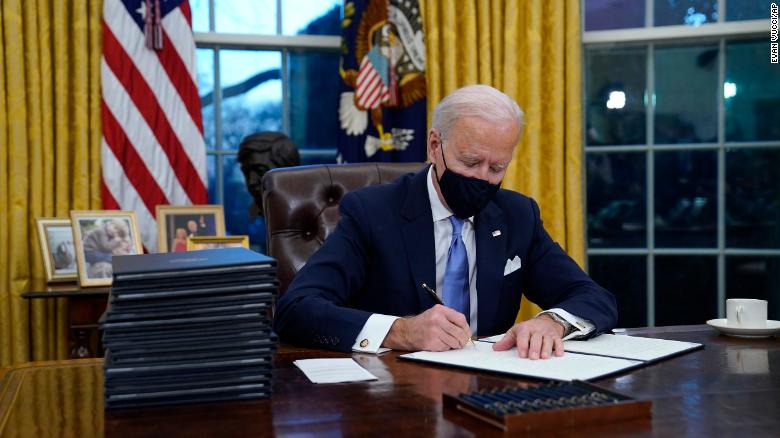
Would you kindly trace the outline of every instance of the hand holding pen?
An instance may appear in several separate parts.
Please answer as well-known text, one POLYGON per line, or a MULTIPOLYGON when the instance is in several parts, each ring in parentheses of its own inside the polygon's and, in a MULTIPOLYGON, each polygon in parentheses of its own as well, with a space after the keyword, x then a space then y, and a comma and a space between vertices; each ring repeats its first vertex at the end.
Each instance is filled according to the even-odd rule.
MULTIPOLYGON (((422 283, 421 286, 431 297, 435 303, 443 306, 447 306, 443 302, 439 297, 435 290, 434 290, 425 283, 422 283)), ((469 336, 469 341, 474 347, 473 337, 469 328, 467 332, 469 336)))
POLYGON ((404 317, 395 320, 381 346, 396 350, 417 351, 421 350, 432 351, 444 351, 461 348, 470 340, 471 332, 465 316, 459 312, 442 304, 433 291, 432 299, 435 295, 436 305, 415 316, 404 317))

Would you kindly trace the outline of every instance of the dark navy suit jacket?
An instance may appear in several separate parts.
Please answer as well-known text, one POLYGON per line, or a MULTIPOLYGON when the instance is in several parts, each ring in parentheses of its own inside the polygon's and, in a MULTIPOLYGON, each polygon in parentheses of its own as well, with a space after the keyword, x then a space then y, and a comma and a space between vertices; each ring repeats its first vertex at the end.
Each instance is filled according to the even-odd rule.
MULTIPOLYGON (((372 313, 407 316, 419 314, 435 304, 431 297, 420 287, 421 283, 436 284, 433 221, 426 180, 427 168, 417 173, 406 175, 389 184, 371 186, 348 194, 340 202, 341 219, 334 231, 298 273, 275 309, 274 326, 281 339, 286 342, 350 351, 358 334, 372 313)), ((505 332, 514 324, 523 293, 542 308, 558 307, 592 322, 597 327, 593 335, 612 329, 618 320, 615 299, 610 293, 591 280, 545 231, 537 204, 529 197, 507 190, 499 190, 495 198, 474 219, 475 226, 479 335, 493 335, 505 332), (505 263, 516 256, 521 258, 522 267, 504 277, 505 263)))

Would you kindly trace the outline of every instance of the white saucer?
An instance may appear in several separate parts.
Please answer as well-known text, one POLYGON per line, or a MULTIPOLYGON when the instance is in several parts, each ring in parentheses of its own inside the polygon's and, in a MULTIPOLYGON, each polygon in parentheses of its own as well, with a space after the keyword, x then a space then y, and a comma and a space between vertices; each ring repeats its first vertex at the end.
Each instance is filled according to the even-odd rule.
POLYGON ((771 320, 767 320, 766 324, 766 328, 746 328, 729 326, 725 318, 707 320, 706 323, 720 331, 721 333, 732 336, 746 338, 763 338, 772 336, 776 334, 780 333, 780 321, 771 320))

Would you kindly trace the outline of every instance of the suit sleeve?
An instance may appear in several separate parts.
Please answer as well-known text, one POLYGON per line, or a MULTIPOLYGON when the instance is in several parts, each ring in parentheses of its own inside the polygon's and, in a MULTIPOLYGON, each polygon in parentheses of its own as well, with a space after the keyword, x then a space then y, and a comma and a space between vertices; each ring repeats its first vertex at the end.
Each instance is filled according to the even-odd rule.
POLYGON ((297 274, 286 292, 277 303, 274 316, 274 328, 283 341, 313 347, 350 351, 357 336, 370 316, 371 312, 348 308, 352 295, 360 290, 364 281, 370 230, 360 198, 354 193, 349 193, 342 200, 339 207, 341 218, 335 230, 325 241, 321 248, 311 256, 305 265, 297 274))
POLYGON ((545 309, 555 307, 563 309, 572 314, 592 322, 595 326, 589 337, 594 336, 614 328, 617 321, 617 308, 614 296, 596 283, 577 265, 549 235, 543 226, 538 205, 531 199, 530 207, 534 225, 532 241, 527 259, 529 268, 525 273, 526 294, 530 300, 545 309))

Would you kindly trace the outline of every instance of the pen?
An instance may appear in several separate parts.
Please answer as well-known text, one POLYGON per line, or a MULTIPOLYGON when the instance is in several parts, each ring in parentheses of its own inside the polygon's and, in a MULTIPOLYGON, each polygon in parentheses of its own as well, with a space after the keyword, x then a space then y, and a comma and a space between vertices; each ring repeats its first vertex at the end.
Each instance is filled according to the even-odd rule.
MULTIPOLYGON (((434 290, 425 283, 423 282, 420 286, 429 294, 436 304, 445 305, 434 290)), ((469 333, 469 342, 473 345, 471 346, 475 346, 475 345, 472 338, 471 340, 471 333, 469 333)))
POLYGON ((420 284, 424 290, 429 294, 436 304, 444 305, 443 301, 439 298, 436 292, 425 283, 420 284))

